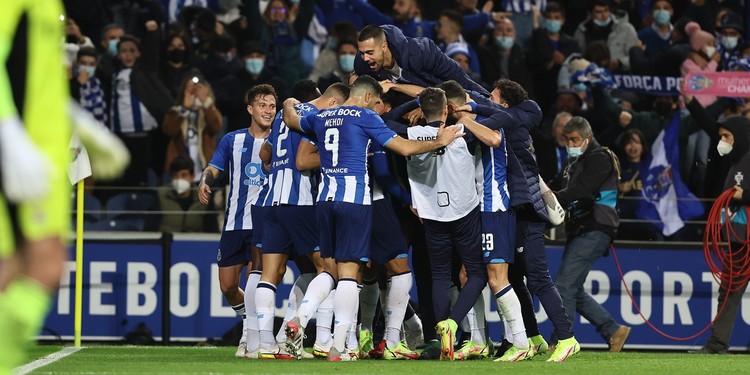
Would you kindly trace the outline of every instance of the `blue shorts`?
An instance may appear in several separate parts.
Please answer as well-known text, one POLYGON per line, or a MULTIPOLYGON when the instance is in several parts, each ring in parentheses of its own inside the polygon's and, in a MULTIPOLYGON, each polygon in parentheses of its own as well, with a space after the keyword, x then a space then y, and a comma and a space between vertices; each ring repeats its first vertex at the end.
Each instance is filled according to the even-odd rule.
POLYGON ((516 216, 514 210, 510 209, 508 211, 488 212, 481 212, 482 234, 482 247, 484 264, 496 263, 514 263, 516 235, 516 216))
POLYGON ((264 208, 265 220, 263 237, 264 241, 262 250, 263 254, 286 254, 292 257, 305 254, 319 250, 319 232, 316 214, 316 206, 279 205, 264 208))
POLYGON ((371 257, 373 262, 378 265, 382 265, 394 259, 408 257, 408 247, 400 228, 400 224, 390 200, 385 199, 373 201, 373 220, 371 242, 371 257))
POLYGON ((355 261, 368 262, 370 254, 370 244, 372 229, 372 206, 341 202, 328 201, 319 203, 316 210, 319 224, 321 258, 331 258, 342 261, 355 261))
POLYGON ((219 267, 226 267, 248 263, 251 259, 252 239, 254 230, 234 230, 232 231, 224 231, 221 236, 217 257, 217 262, 219 267))
POLYGON ((268 208, 268 207, 252 205, 251 208, 251 217, 253 228, 252 245, 259 248, 262 248, 264 228, 264 222, 265 224, 268 208))

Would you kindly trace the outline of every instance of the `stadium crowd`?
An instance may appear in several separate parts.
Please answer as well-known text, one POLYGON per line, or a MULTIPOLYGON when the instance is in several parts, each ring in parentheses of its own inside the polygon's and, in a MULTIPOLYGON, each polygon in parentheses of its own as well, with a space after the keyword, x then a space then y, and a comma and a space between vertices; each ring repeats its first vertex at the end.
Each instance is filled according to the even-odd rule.
MULTIPOLYGON (((507 345, 498 357, 504 361, 524 360, 550 350, 552 361, 562 362, 580 350, 572 331, 573 310, 602 319, 593 322, 612 351, 621 351, 629 332, 584 293, 580 278, 613 240, 695 240, 700 232, 682 222, 702 215, 702 207, 676 217, 644 214, 644 198, 654 199, 650 150, 664 150, 669 137, 681 156, 671 170, 657 175, 659 184, 680 186, 677 199, 714 198, 721 193, 730 163, 714 146, 720 138, 713 125, 733 115, 750 117, 745 99, 689 94, 679 85, 663 89, 628 84, 645 76, 660 83, 697 72, 750 72, 750 44, 745 37, 744 8, 739 0, 566 1, 524 0, 488 1, 244 0, 166 0, 67 1, 65 50, 72 94, 81 105, 109 127, 131 151, 132 162, 121 179, 94 191, 100 201, 112 200, 111 188, 169 185, 145 209, 164 209, 162 220, 142 220, 132 228, 177 231, 223 231, 221 249, 257 244, 250 259, 219 251, 220 285, 227 300, 247 322, 237 356, 268 358, 302 358, 301 342, 308 321, 317 314, 315 355, 343 361, 369 355, 401 360, 420 356, 413 349, 422 342, 433 343, 421 356, 466 359, 490 355, 478 295, 488 282, 505 325, 507 345), (312 246, 300 221, 290 230, 272 207, 313 205, 275 191, 281 180, 307 178, 307 187, 315 186, 308 170, 323 170, 316 215, 348 222, 346 226, 328 228, 333 238, 319 238, 322 255, 299 251, 312 246), (566 229, 569 241, 594 250, 568 267, 570 280, 555 287, 547 268, 542 235, 552 216, 545 180, 569 214, 566 229), (340 243, 357 243, 363 236, 376 242, 377 224, 404 229, 402 242, 380 244, 434 260, 413 264, 420 301, 418 314, 407 304, 412 272, 401 254, 339 253, 340 243), (273 336, 272 308, 280 269, 291 256, 304 274, 296 281, 283 329, 273 336), (436 184, 461 191, 455 181, 464 181, 474 193, 452 217, 433 215, 420 190, 436 184), (328 177, 342 170, 367 170, 367 152, 372 153, 371 169, 394 207, 374 209, 375 222, 363 220, 370 214, 334 205, 339 202, 368 206, 380 200, 368 179, 328 177), (455 158, 456 171, 436 173, 432 182, 421 181, 417 172, 436 171, 414 160, 430 152, 455 158), (482 149, 481 166, 496 162, 503 180, 483 182, 497 193, 474 191, 482 184, 473 167, 474 144, 482 149), (535 325, 530 293, 537 295, 555 327, 550 348, 535 325), (274 174, 285 164, 286 139, 295 139, 295 177, 274 174), (501 239, 512 238, 524 251, 514 272, 513 254, 492 252, 501 239), (372 323, 379 297, 387 319, 382 341, 374 339, 372 323), (286 229, 290 238, 258 238, 260 224, 286 229), (361 135, 327 132, 360 116, 361 135), (384 272, 361 275, 360 265, 369 261, 384 266, 384 272), (463 252, 481 237, 485 260, 463 252), (246 287, 238 286, 243 265, 250 260, 253 266, 246 287), (227 201, 226 215, 195 216, 227 201), (283 248, 293 246, 297 254, 266 252, 268 241, 283 248), (502 211, 512 217, 513 229, 497 222, 507 217, 483 215, 502 211), (494 242, 487 235, 485 226, 505 228, 494 242), (589 189, 575 180, 599 179, 602 185, 589 189), (453 351, 459 324, 464 335, 460 349, 453 351), (458 253, 461 262, 451 270, 451 250, 458 253), (253 237, 227 235, 248 229, 254 230, 253 237), (440 247, 434 238, 454 243, 455 249, 440 247), (446 301, 445 292, 456 294, 456 301, 446 301), (326 110, 335 107, 348 108, 345 113, 326 110), (307 138, 290 136, 292 131, 303 132, 307 138), (589 209, 594 219, 579 216, 589 209), (376 168, 378 154, 387 155, 376 168), (442 127, 446 122, 464 127, 442 127)), ((452 195, 438 206, 460 205, 462 197, 452 195)), ((285 217, 305 217, 303 209, 284 213, 285 217)))

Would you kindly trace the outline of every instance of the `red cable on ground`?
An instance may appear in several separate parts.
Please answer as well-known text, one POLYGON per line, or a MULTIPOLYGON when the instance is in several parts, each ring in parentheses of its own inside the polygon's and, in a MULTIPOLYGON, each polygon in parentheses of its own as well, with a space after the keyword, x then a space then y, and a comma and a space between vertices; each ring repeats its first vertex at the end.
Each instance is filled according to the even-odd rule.
MULTIPOLYGON (((722 222, 722 216, 730 217, 732 212, 729 207, 736 189, 730 188, 719 196, 712 207, 709 213, 703 242, 704 256, 715 280, 720 286, 725 282, 729 291, 736 291, 750 279, 750 232, 750 225, 745 236, 738 235, 731 226, 729 219, 722 222), (735 239, 734 243, 740 243, 743 245, 738 249, 732 249, 732 241, 727 241, 726 247, 722 246, 722 233, 725 239, 735 239), (726 264, 729 272, 721 272, 726 264)), ((662 331, 650 322, 643 314, 624 279, 623 272, 613 245, 610 246, 622 283, 638 313, 648 326, 663 337, 677 341, 687 341, 695 339, 705 333, 722 313, 726 304, 727 298, 725 298, 716 315, 711 322, 697 333, 687 337, 678 337, 670 335, 662 331)), ((742 205, 741 210, 746 209, 742 205)))

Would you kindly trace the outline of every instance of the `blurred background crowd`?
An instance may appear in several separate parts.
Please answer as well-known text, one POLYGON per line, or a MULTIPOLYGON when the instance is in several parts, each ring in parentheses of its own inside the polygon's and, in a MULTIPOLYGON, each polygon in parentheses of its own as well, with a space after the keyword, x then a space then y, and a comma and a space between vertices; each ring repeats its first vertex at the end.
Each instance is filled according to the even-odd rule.
MULTIPOLYGON (((652 77, 651 82, 683 77, 692 72, 750 71, 750 53, 745 4, 739 0, 611 0, 498 0, 65 0, 67 10, 65 52, 73 97, 123 140, 132 153, 132 162, 122 179, 104 184, 88 178, 86 227, 91 230, 157 230, 199 232, 218 231, 223 205, 221 199, 206 207, 198 203, 194 187, 223 134, 250 125, 244 95, 253 85, 271 84, 279 95, 279 103, 295 94, 295 83, 305 78, 314 81, 321 91, 335 82, 346 82, 354 68, 358 31, 367 24, 394 24, 409 37, 429 37, 475 81, 490 89, 494 81, 504 77, 520 83, 545 112, 542 126, 532 135, 541 175, 547 181, 559 173, 567 156, 561 127, 573 116, 583 116, 591 123, 597 141, 618 153, 622 168, 619 208, 623 223, 616 238, 630 240, 695 240, 701 237, 701 225, 688 225, 666 236, 659 223, 640 220, 638 206, 644 198, 643 168, 661 131, 674 121, 679 121, 679 165, 673 165, 690 191, 707 205, 720 193, 729 162, 717 156, 718 134, 703 130, 728 115, 750 116, 750 107, 744 98, 681 95, 677 85, 671 88, 628 84, 638 77, 652 77)), ((394 106, 407 99, 394 92, 389 99, 394 106)))

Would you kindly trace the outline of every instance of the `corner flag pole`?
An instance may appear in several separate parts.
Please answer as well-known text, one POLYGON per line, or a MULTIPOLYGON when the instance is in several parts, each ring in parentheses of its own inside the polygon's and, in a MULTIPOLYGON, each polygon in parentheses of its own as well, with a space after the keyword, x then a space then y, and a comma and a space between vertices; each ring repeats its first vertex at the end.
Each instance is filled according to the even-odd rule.
POLYGON ((77 181, 76 218, 76 233, 75 242, 76 250, 75 289, 74 326, 74 347, 81 347, 82 308, 83 276, 83 224, 84 202, 84 180, 77 181))

